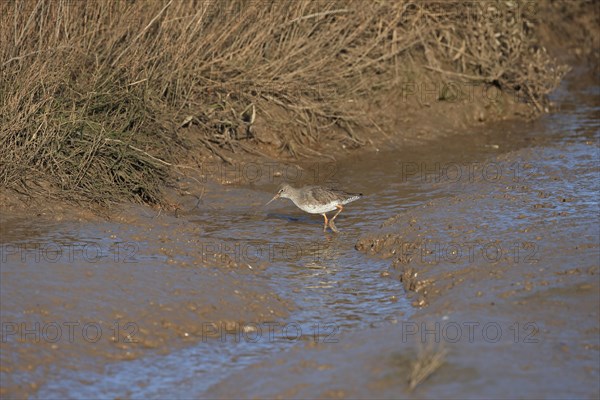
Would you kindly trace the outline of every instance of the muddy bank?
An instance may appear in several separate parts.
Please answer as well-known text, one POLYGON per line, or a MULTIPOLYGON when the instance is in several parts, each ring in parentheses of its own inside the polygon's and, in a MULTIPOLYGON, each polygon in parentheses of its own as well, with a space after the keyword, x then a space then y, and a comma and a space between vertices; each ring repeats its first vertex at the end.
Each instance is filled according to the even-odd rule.
POLYGON ((566 32, 561 48, 577 46, 581 55, 593 52, 594 40, 580 41, 596 32, 594 18, 582 18, 594 12, 594 2, 544 1, 538 3, 418 2, 374 3, 365 8, 363 1, 296 1, 289 4, 250 4, 237 0, 223 2, 150 4, 99 2, 97 8, 50 3, 43 13, 40 1, 33 4, 20 0, 17 7, 3 5, 0 14, 5 41, 0 53, 4 73, 0 82, 0 122, 3 133, 0 137, 0 185, 33 197, 109 205, 126 200, 169 207, 162 190, 164 184, 199 167, 198 162, 210 157, 226 162, 235 162, 241 154, 264 158, 340 158, 344 153, 361 148, 377 147, 388 139, 425 141, 437 137, 449 128, 511 118, 527 119, 551 109, 546 97, 559 84, 569 66, 545 51, 554 38, 548 32, 566 32), (433 115, 440 122, 430 130, 427 125, 433 115))
MULTIPOLYGON (((155 201, 166 165, 152 158, 161 147, 187 165, 174 167, 159 207, 96 208, 92 214, 61 201, 79 190, 60 181, 63 193, 43 179, 19 192, 0 192, 2 261, 1 276, 2 329, 0 394, 4 397, 184 397, 474 397, 598 397, 598 247, 597 208, 598 118, 596 80, 574 78, 562 90, 562 100, 548 106, 558 114, 534 123, 524 121, 535 104, 487 86, 446 80, 433 71, 424 78, 418 65, 414 84, 354 103, 371 117, 363 133, 325 124, 316 132, 299 129, 288 137, 289 115, 266 102, 255 123, 255 140, 247 155, 226 134, 246 133, 247 114, 237 116, 239 125, 219 124, 214 153, 205 142, 207 132, 196 123, 179 125, 189 113, 177 114, 177 134, 165 128, 156 138, 137 138, 144 147, 108 146, 101 135, 92 147, 126 159, 117 178, 132 168, 150 179, 148 186, 125 182, 137 201, 155 201), (283 204, 261 209, 283 179, 295 184, 324 183, 369 194, 362 202, 356 202, 338 218, 341 236, 322 235, 319 221, 283 204), (253 335, 256 323, 296 324, 300 320, 306 335, 281 347, 267 339, 241 347, 218 336, 224 331, 253 335), (411 393, 408 382, 420 344, 438 340, 448 352, 443 365, 411 393), (301 251, 292 257, 238 257, 237 244, 253 249, 263 246, 270 250, 290 244, 301 251), (316 150, 319 162, 297 162, 298 148, 316 150), (315 325, 329 329, 315 336, 315 325), (406 307, 405 291, 415 310, 406 307), (255 167, 264 175, 254 180, 255 167), (323 343, 332 334, 336 343, 323 343), (272 116, 281 124, 269 124, 272 116)), ((120 198, 80 170, 76 168, 75 181, 85 184, 84 198, 120 198)), ((229 112, 230 99, 222 93, 221 110, 208 116, 217 120, 229 112)), ((78 146, 90 138, 88 130, 73 140, 78 146)), ((83 152, 84 166, 107 166, 93 163, 83 152)), ((136 100, 127 96, 115 99, 118 104, 136 100)), ((591 44, 580 45, 584 56, 591 44)), ((299 125, 315 124, 310 117, 299 125)))
POLYGON ((563 92, 560 105, 565 112, 561 117, 549 117, 514 134, 521 135, 527 131, 542 132, 524 139, 534 145, 469 164, 471 175, 457 179, 456 169, 447 169, 445 175, 434 165, 441 159, 433 157, 413 172, 414 182, 448 194, 402 212, 383 223, 378 232, 366 234, 356 241, 356 249, 390 260, 388 273, 401 280, 414 306, 420 308, 415 314, 384 327, 345 335, 335 344, 308 344, 287 354, 274 357, 234 375, 211 388, 209 397, 326 398, 516 398, 597 398, 599 394, 600 330, 598 300, 600 293, 600 229, 597 224, 598 167, 598 88, 577 84, 578 97, 563 92), (433 343, 435 351, 447 351, 444 362, 412 392, 409 388, 409 378, 415 370, 415 362, 426 358, 419 350, 433 343))

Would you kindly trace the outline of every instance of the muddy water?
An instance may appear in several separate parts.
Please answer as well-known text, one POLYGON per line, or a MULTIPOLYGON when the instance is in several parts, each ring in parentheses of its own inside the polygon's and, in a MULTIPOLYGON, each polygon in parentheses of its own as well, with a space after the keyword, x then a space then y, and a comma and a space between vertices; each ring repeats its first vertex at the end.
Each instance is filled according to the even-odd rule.
POLYGON ((395 153, 395 158, 382 154, 378 163, 356 158, 342 168, 377 195, 372 212, 377 220, 381 211, 396 210, 380 229, 365 233, 357 245, 362 251, 383 254, 396 251, 391 261, 402 272, 413 267, 420 288, 409 294, 423 296, 430 305, 413 313, 410 318, 383 329, 361 330, 343 338, 346 345, 311 348, 275 356, 231 376, 209 390, 208 397, 227 398, 325 398, 598 398, 600 350, 598 316, 600 233, 598 219, 600 116, 600 92, 596 82, 577 77, 563 85, 555 98, 561 110, 533 124, 502 124, 475 137, 459 136, 425 149, 395 153), (529 242, 538 253, 530 254, 531 247, 515 255, 513 247, 501 257, 456 257, 452 254, 408 252, 399 256, 406 241, 417 244, 484 243, 502 246, 529 242), (406 380, 416 359, 423 360, 415 350, 424 340, 423 323, 429 328, 429 342, 437 338, 450 351, 446 361, 437 372, 411 392, 406 380), (442 327, 494 323, 505 332, 492 340, 487 335, 447 335, 434 328, 433 322, 442 327), (455 171, 462 164, 462 180, 455 175, 443 177, 437 171, 455 171), (406 327, 421 329, 421 335, 407 335, 406 327), (410 175, 403 179, 401 167, 410 168, 410 175), (476 175, 472 181, 467 173, 470 165, 476 175), (318 366, 336 365, 329 370, 318 366), (415 341, 403 340, 407 336, 415 341))
MULTIPOLYGON (((380 276, 388 267, 383 261, 370 260, 354 249, 355 236, 375 222, 360 215, 367 205, 359 206, 340 222, 344 230, 341 235, 323 234, 320 220, 303 216, 287 205, 267 210, 255 207, 267 196, 266 192, 238 188, 207 194, 201 207, 182 216, 197 237, 186 239, 193 248, 173 246, 176 252, 169 254, 155 239, 172 233, 163 225, 155 223, 149 236, 146 224, 128 226, 112 223, 80 224, 68 223, 40 224, 38 219, 3 220, 4 257, 2 283, 3 361, 7 368, 2 377, 14 390, 35 382, 36 396, 101 397, 186 395, 190 389, 201 392, 237 368, 260 360, 262 356, 305 342, 337 341, 345 331, 388 323, 409 311, 398 281, 380 276), (189 280, 206 281, 203 271, 178 267, 177 263, 186 263, 198 258, 210 265, 212 253, 224 255, 271 291, 268 295, 294 299, 295 305, 286 319, 275 316, 264 326, 265 319, 243 318, 245 326, 263 330, 246 332, 238 326, 226 330, 219 321, 216 328, 202 324, 208 334, 217 331, 217 338, 202 337, 200 342, 162 355, 154 351, 136 352, 132 345, 130 360, 108 363, 94 349, 97 324, 113 320, 122 325, 132 322, 136 325, 119 327, 136 335, 136 329, 148 329, 141 309, 165 302, 175 286, 181 285, 183 290, 197 287, 189 280), (78 323, 74 343, 54 342, 56 323, 66 332, 65 323, 78 323), (39 322, 41 337, 11 334, 13 325, 25 322, 31 333, 39 322), (85 323, 93 324, 89 340, 79 337, 79 327, 85 323), (51 354, 73 345, 68 357, 51 354), (33 367, 20 371, 16 364, 30 362, 33 367), (42 357, 36 353, 44 344, 51 344, 42 357), (170 280, 171 284, 155 286, 157 281, 170 280), (138 307, 131 307, 130 302, 143 303, 138 307), (182 285, 177 279, 189 282, 182 285)), ((221 294, 225 297, 237 294, 238 288, 224 286, 233 292, 221 294)), ((105 325, 103 331, 113 334, 117 326, 105 325)), ((190 297, 207 295, 193 292, 190 297)))
POLYGON ((359 234, 383 222, 386 206, 389 212, 399 204, 376 205, 377 213, 370 214, 374 195, 350 208, 337 221, 342 234, 322 233, 320 219, 305 215, 283 202, 267 208, 262 207, 274 189, 267 184, 264 188, 240 186, 206 191, 199 206, 180 214, 180 218, 162 217, 148 210, 126 224, 115 222, 51 222, 43 218, 3 218, 2 309, 2 384, 6 394, 24 394, 36 397, 156 397, 200 393, 238 368, 259 361, 267 355, 307 343, 336 342, 347 331, 392 323, 410 311, 399 282, 386 276, 387 262, 370 259, 353 248, 359 234), (191 322, 185 320, 187 309, 206 306, 215 310, 192 316, 191 322), (286 310, 269 310, 274 299, 292 299, 286 310), (235 302, 223 304, 221 298, 241 297, 241 312, 235 302), (174 342, 193 336, 196 342, 177 346, 174 342), (129 343, 127 333, 140 343, 129 343), (163 330, 165 323, 174 326, 163 330), (225 326, 232 321, 242 323, 225 326))
MULTIPOLYGON (((562 164, 576 166, 591 155, 581 140, 598 141, 597 108, 578 105, 583 95, 597 98, 597 90, 579 91, 576 99, 565 86, 558 94, 564 111, 533 124, 509 123, 458 135, 419 147, 357 155, 335 164, 325 162, 289 169, 281 164, 253 164, 253 171, 260 171, 260 180, 242 172, 245 166, 219 172, 219 178, 234 178, 236 185, 193 187, 199 201, 191 197, 177 218, 137 209, 106 222, 57 222, 43 216, 14 218, 2 215, 2 266, 1 270, 2 334, 2 394, 7 396, 58 397, 136 397, 197 396, 245 366, 262 361, 293 348, 342 341, 346 334, 366 329, 390 326, 414 313, 399 282, 388 275, 390 261, 373 258, 355 250, 354 245, 363 234, 377 229, 393 215, 410 215, 415 208, 459 191, 473 190, 472 181, 514 177, 516 181, 536 175, 534 160, 489 163, 490 158, 525 147, 538 148, 557 143, 583 147, 582 151, 566 151, 562 164), (336 221, 341 234, 323 233, 321 217, 304 214, 286 199, 264 206, 283 179, 295 184, 329 183, 346 190, 366 195, 348 206, 336 221), (66 340, 65 323, 77 323, 72 340, 66 340), (22 323, 30 332, 29 336, 12 331, 22 323), (64 336, 54 342, 56 325, 62 326, 64 336), (99 326, 103 333, 95 342, 99 326), (90 324, 84 334, 80 326, 90 324)), ((582 198, 593 198, 592 193, 582 193, 582 198)), ((506 216, 507 223, 516 219, 506 216)))

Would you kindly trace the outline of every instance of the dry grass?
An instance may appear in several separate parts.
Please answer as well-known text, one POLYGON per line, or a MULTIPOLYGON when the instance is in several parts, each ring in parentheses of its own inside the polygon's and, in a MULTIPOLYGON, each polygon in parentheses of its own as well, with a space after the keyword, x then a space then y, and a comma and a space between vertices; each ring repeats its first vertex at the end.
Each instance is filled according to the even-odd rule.
MULTIPOLYGON (((564 73, 535 41, 531 32, 534 16, 507 8, 505 1, 451 3, 392 0, 368 1, 255 0, 207 1, 12 0, 0 2, 0 184, 29 194, 105 203, 131 199, 142 202, 161 202, 160 187, 179 157, 193 150, 180 131, 194 125, 198 130, 197 142, 224 158, 222 152, 253 151, 261 139, 253 124, 256 117, 268 122, 277 136, 282 150, 296 156, 315 156, 317 144, 330 139, 323 134, 334 128, 344 134, 335 138, 350 147, 361 146, 365 140, 354 133, 366 120, 356 104, 379 91, 412 80, 409 70, 427 71, 439 79, 458 79, 494 85, 506 91, 520 91, 537 108, 542 110, 546 95, 558 82, 564 73)), ((529 3, 510 2, 518 6, 529 3)))
POLYGON ((412 363, 408 379, 409 391, 412 391, 423 382, 443 365, 448 351, 440 345, 436 346, 432 343, 428 343, 425 345, 421 344, 418 350, 417 358, 412 363))

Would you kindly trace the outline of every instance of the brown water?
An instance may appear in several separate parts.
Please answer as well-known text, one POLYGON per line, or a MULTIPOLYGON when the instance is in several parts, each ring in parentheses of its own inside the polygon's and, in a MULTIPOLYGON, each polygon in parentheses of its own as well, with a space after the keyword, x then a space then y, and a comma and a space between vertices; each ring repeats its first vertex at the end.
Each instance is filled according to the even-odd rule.
MULTIPOLYGON (((577 98, 564 88, 557 95, 565 106, 562 111, 533 124, 507 122, 490 129, 456 135, 425 146, 364 153, 335 164, 323 163, 289 167, 282 164, 242 164, 210 174, 237 181, 235 185, 223 186, 206 183, 199 202, 192 198, 177 218, 143 210, 136 223, 120 222, 50 222, 43 218, 2 216, 2 245, 1 292, 3 333, 0 377, 9 394, 25 393, 35 397, 196 397, 237 370, 290 348, 326 341, 340 341, 348 333, 396 323, 413 312, 399 281, 388 276, 389 262, 355 251, 355 245, 361 236, 380 227, 389 218, 458 191, 468 191, 474 179, 494 179, 499 174, 513 174, 517 180, 535 174, 535 162, 523 159, 504 164, 486 162, 492 157, 526 147, 540 148, 558 142, 579 146, 582 140, 598 141, 598 107, 578 108, 585 95, 597 99, 597 87, 577 93, 577 98), (322 233, 322 217, 304 214, 286 199, 264 206, 282 180, 295 185, 327 182, 351 192, 363 192, 365 197, 347 206, 336 222, 342 234, 322 233), (76 332, 74 341, 48 341, 53 325, 74 322, 98 324, 113 335, 115 327, 135 335, 138 329, 148 331, 142 347, 126 344, 98 345, 76 332), (251 334, 258 325, 263 336, 244 335, 244 331, 215 338, 200 337, 210 319, 243 321, 251 334), (48 328, 37 341, 11 332, 14 324, 25 323, 29 329, 37 322, 48 328), (226 255, 230 264, 215 262, 214 254, 226 255), (277 324, 270 338, 265 321, 277 324), (200 320, 193 314, 200 308, 205 309, 200 320), (168 324, 167 333, 151 335, 168 324)), ((595 161, 587 146, 581 151, 565 152, 564 165, 595 161)), ((597 187, 584 187, 579 195, 597 204, 597 187)), ((495 224, 503 225, 503 216, 497 216, 495 224)), ((515 216, 505 216, 507 223, 515 216)))

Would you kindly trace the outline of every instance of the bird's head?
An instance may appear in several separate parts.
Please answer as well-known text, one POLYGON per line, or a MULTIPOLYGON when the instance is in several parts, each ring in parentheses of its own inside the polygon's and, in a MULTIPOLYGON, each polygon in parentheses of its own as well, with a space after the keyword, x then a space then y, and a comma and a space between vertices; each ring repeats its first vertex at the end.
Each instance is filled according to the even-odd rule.
POLYGON ((289 198, 291 191, 292 187, 288 184, 284 183, 279 186, 279 187, 276 194, 269 202, 264 205, 266 205, 270 204, 273 201, 281 197, 282 198, 289 198))

